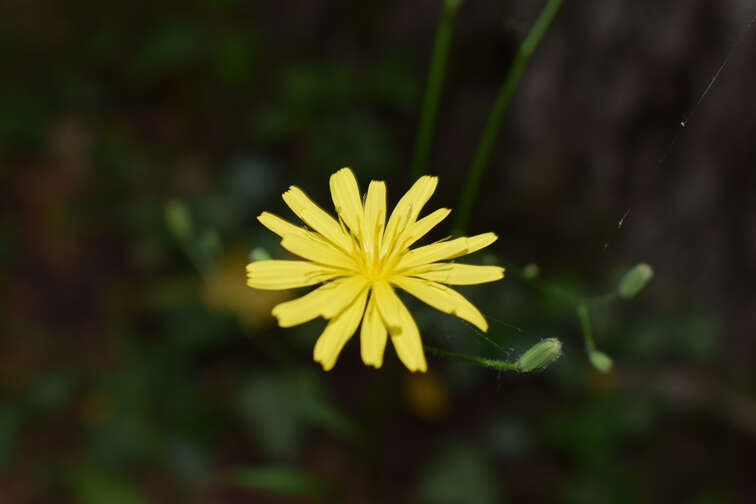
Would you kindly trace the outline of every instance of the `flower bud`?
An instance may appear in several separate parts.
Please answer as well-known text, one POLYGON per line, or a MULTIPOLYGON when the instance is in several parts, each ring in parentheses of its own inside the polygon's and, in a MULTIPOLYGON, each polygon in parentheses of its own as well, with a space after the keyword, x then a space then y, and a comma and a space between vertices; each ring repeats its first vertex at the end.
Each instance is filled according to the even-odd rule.
POLYGON ((531 262, 524 267, 522 271, 522 276, 527 280, 532 280, 538 277, 540 270, 538 264, 531 262))
POLYGON ((589 353, 589 359, 592 365, 599 371, 603 373, 607 373, 611 370, 613 366, 613 362, 611 358, 607 355, 600 351, 594 350, 589 353))
POLYGON ((250 262, 253 262, 265 260, 270 260, 271 256, 263 247, 257 247, 251 250, 248 257, 250 262))
POLYGON ((562 344, 557 338, 548 338, 541 341, 533 346, 523 354, 520 357, 516 363, 518 371, 523 372, 530 372, 536 370, 544 369, 560 357, 562 349, 562 344))
POLYGON ((188 208, 182 201, 176 200, 171 200, 165 205, 164 214, 167 226, 171 233, 178 239, 183 241, 189 239, 192 233, 192 223, 190 214, 188 208))
POLYGON ((640 263, 631 268, 621 279, 618 286, 617 292, 620 297, 627 299, 631 298, 638 294, 653 277, 653 269, 647 263, 640 263))

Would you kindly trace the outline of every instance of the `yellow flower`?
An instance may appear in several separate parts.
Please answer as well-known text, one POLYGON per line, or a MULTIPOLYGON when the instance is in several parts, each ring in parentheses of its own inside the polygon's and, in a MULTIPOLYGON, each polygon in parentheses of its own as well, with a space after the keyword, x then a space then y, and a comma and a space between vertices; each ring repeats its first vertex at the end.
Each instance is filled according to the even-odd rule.
POLYGON ((495 281, 503 278, 505 268, 441 262, 477 251, 493 243, 498 238, 493 232, 438 242, 413 249, 408 248, 451 213, 449 209, 439 209, 418 220, 420 212, 435 190, 438 178, 422 176, 400 200, 386 222, 386 187, 383 181, 371 181, 363 203, 355 176, 349 168, 343 168, 330 177, 330 187, 333 201, 339 217, 339 222, 310 200, 304 192, 293 186, 283 194, 284 201, 312 231, 292 224, 268 212, 263 212, 257 219, 267 228, 282 237, 281 246, 306 260, 269 260, 253 262, 247 266, 248 286, 260 289, 286 289, 323 284, 302 297, 275 306, 272 311, 280 327, 290 327, 321 317, 330 321, 314 346, 314 359, 327 371, 333 367, 341 350, 362 322, 360 334, 362 360, 367 365, 381 367, 388 334, 401 361, 410 371, 425 371, 427 367, 420 334, 412 316, 392 287, 398 287, 438 310, 461 317, 485 332, 489 326, 481 313, 462 294, 442 284, 465 285, 495 281))

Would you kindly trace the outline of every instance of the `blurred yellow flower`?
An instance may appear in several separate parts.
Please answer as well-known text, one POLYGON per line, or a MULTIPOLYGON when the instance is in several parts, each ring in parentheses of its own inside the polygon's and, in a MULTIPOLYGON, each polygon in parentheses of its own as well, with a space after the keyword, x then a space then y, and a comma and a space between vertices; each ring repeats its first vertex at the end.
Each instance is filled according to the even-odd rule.
POLYGON ((439 209, 418 220, 420 212, 435 190, 439 179, 429 176, 422 176, 400 200, 386 222, 386 187, 383 181, 371 181, 363 203, 355 176, 349 168, 343 168, 330 177, 331 195, 339 217, 337 221, 309 199, 303 191, 293 186, 283 194, 284 201, 313 231, 292 224, 268 212, 263 212, 257 219, 267 228, 282 237, 281 246, 306 260, 268 260, 252 262, 247 266, 248 286, 260 289, 286 289, 323 284, 302 297, 275 306, 272 311, 281 327, 290 327, 321 317, 330 321, 314 346, 314 359, 327 371, 333 367, 341 350, 360 325, 361 355, 364 363, 378 368, 382 365, 385 346, 389 335, 401 361, 410 371, 425 371, 427 367, 420 334, 412 316, 392 288, 397 286, 438 310, 455 315, 486 331, 489 326, 480 312, 462 294, 442 284, 463 285, 496 281, 504 277, 504 268, 440 262, 472 253, 493 243, 498 238, 493 232, 438 242, 413 249, 408 248, 451 213, 449 209, 439 209))
POLYGON ((292 298, 289 292, 267 292, 263 295, 256 295, 245 286, 239 275, 239 271, 248 261, 248 255, 244 247, 230 247, 218 261, 217 268, 202 279, 200 292, 202 301, 209 307, 215 310, 234 313, 245 326, 262 326, 268 324, 270 311, 275 305, 292 298))
POLYGON ((449 407, 449 394, 443 382, 437 375, 432 372, 421 374, 414 374, 408 375, 404 382, 403 393, 404 391, 404 397, 409 408, 414 414, 425 420, 436 420, 442 418, 447 414, 449 407))

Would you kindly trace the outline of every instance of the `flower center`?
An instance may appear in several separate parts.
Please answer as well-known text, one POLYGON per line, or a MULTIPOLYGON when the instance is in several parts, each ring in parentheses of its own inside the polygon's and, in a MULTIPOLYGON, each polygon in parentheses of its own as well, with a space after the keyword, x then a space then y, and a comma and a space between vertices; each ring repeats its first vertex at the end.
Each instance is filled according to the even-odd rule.
POLYGON ((384 279, 385 275, 382 258, 374 258, 367 256, 369 257, 365 257, 365 263, 362 269, 363 274, 368 280, 373 281, 384 279))

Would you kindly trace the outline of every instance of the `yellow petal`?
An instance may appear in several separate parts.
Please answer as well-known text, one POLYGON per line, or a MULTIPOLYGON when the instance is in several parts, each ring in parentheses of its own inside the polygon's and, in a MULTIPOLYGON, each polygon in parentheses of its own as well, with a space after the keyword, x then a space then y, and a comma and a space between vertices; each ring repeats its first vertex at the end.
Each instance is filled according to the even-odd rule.
POLYGON ((280 327, 290 327, 310 321, 320 316, 329 319, 341 312, 346 306, 352 302, 366 285, 367 281, 363 278, 357 277, 341 278, 325 284, 303 296, 296 299, 278 304, 273 308, 272 313, 277 319, 280 327))
POLYGON ((422 266, 417 270, 413 271, 409 271, 405 274, 427 280, 448 284, 457 285, 467 285, 485 283, 499 280, 503 278, 505 269, 497 266, 483 266, 453 263, 434 263, 426 266, 422 266))
POLYGON ((422 343, 418 329, 411 315, 404 304, 389 285, 385 282, 375 282, 373 286, 373 297, 385 327, 387 327, 398 356, 410 371, 423 371, 427 369, 422 343))
POLYGON ((330 320, 330 321, 316 343, 314 348, 313 355, 315 361, 320 363, 325 371, 332 369, 345 343, 349 340, 356 330, 361 320, 367 299, 368 289, 364 289, 360 295, 344 310, 336 317, 330 320))
POLYGON ((403 312, 406 316, 403 315, 403 327, 402 334, 398 335, 392 335, 391 339, 398 357, 407 368, 408 370, 413 372, 417 371, 424 372, 428 370, 421 338, 418 330, 413 318, 405 307, 403 312))
POLYGON ((474 305, 456 291, 441 284, 425 280, 399 276, 391 278, 391 282, 427 304, 441 311, 454 315, 470 322, 485 333, 488 327, 486 320, 474 305))
POLYGON ((341 286, 332 293, 330 301, 322 310, 322 316, 328 320, 340 314, 350 302, 358 297, 363 290, 368 290, 369 282, 365 277, 359 276, 353 276, 346 279, 341 286))
POLYGON ((300 219, 335 245, 346 251, 352 251, 352 239, 344 231, 337 221, 321 208, 309 199, 305 193, 295 186, 291 186, 283 195, 284 201, 300 219))
POLYGON ((313 285, 344 275, 344 271, 339 269, 325 266, 306 261, 286 260, 266 260, 253 262, 247 265, 247 285, 254 288, 275 290, 295 288, 313 285))
POLYGON ((417 221, 408 228, 406 232, 407 240, 403 245, 404 247, 408 247, 425 235, 434 227, 446 218, 452 210, 442 208, 437 210, 417 221))
POLYGON ((358 185, 353 173, 350 168, 343 168, 330 176, 330 189, 335 208, 338 214, 355 235, 359 236, 361 231, 360 227, 363 216, 363 209, 358 185))
POLYGON ((465 251, 456 255, 445 258, 449 259, 473 253, 486 247, 495 242, 499 238, 494 232, 489 232, 469 237, 464 237, 467 241, 467 247, 465 251))
POLYGON ((373 283, 373 290, 378 310, 387 328, 392 334, 401 332, 402 322, 400 318, 400 309, 398 305, 401 302, 394 292, 391 286, 386 281, 379 281, 373 283))
POLYGON ((382 320, 375 301, 375 295, 373 292, 367 305, 361 328, 361 355, 364 363, 379 369, 382 365, 384 352, 387 339, 387 330, 382 320))
POLYGON ((382 256, 394 246, 402 233, 407 227, 415 222, 420 212, 435 190, 439 178, 430 176, 422 176, 415 183, 400 200, 392 212, 385 230, 382 247, 382 256))
POLYGON ((269 212, 262 212, 257 218, 259 222, 263 224, 266 228, 282 237, 287 234, 293 234, 325 242, 318 234, 313 233, 302 227, 291 223, 280 217, 269 212))
POLYGON ((309 236, 303 236, 300 234, 285 234, 281 242, 282 247, 299 256, 315 262, 332 266, 346 270, 356 270, 356 265, 354 260, 332 244, 315 239, 309 236))
POLYGON ((452 240, 435 243, 407 251, 399 261, 394 271, 399 272, 427 264, 457 257, 469 254, 487 246, 494 242, 498 238, 495 234, 490 232, 470 237, 462 237, 452 240))
POLYGON ((458 238, 453 240, 442 241, 419 247, 408 251, 403 255, 394 269, 397 272, 417 268, 417 267, 443 260, 451 257, 464 254, 467 249, 467 238, 458 238))
POLYGON ((364 216, 362 224, 362 240, 365 251, 368 255, 370 261, 380 247, 380 242, 385 224, 386 214, 386 187, 384 182, 380 181, 371 181, 368 188, 367 194, 365 199, 364 216))

